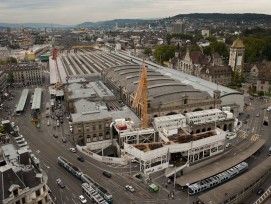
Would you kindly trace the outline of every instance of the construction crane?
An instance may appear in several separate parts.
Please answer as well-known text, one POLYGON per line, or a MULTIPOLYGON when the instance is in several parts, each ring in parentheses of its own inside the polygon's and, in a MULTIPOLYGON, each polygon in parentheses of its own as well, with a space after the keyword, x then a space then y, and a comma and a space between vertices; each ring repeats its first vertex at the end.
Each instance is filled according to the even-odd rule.
POLYGON ((143 129, 148 128, 148 89, 147 74, 147 70, 145 66, 145 62, 143 61, 142 67, 140 80, 138 84, 138 86, 134 100, 132 106, 133 108, 137 108, 140 103, 141 107, 141 128, 143 129))
POLYGON ((58 66, 57 59, 57 57, 58 51, 55 47, 53 51, 53 55, 52 59, 55 61, 56 67, 56 74, 57 80, 55 86, 55 87, 58 91, 62 86, 61 77, 60 79, 60 74, 58 66))

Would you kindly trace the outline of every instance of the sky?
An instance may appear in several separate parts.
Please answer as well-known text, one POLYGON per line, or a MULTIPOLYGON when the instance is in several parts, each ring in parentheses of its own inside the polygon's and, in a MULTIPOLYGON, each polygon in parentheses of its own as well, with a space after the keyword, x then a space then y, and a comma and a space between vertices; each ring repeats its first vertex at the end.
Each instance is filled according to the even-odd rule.
POLYGON ((178 15, 178 14, 199 13, 254 13, 271 14, 271 0, 188 0, 0 0, 0 22, 5 23, 48 23, 70 25, 74 25, 85 22, 95 22, 104 20, 123 19, 132 19, 161 18, 178 15))

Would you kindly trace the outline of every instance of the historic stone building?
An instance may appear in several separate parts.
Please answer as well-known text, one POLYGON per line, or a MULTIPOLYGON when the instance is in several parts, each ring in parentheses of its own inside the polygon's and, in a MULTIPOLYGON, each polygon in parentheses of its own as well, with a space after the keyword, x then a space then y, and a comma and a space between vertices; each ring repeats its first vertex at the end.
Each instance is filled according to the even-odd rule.
POLYGON ((239 71, 237 72, 242 73, 244 68, 244 56, 245 48, 243 42, 238 38, 239 39, 235 40, 230 48, 229 64, 231 67, 233 72, 234 71, 239 71))
MULTIPOLYGON (((208 109, 219 108, 221 103, 220 97, 220 93, 213 93, 213 96, 209 95, 206 91, 202 91, 194 88, 190 85, 184 84, 179 81, 162 74, 152 69, 148 69, 148 113, 149 123, 151 123, 154 117, 176 114, 208 109)), ((105 83, 116 92, 119 94, 119 98, 125 102, 130 107, 131 107, 136 93, 140 77, 141 70, 139 65, 122 65, 118 66, 112 67, 103 71, 102 76, 105 83)), ((139 104, 138 108, 134 109, 135 113, 139 116, 141 115, 141 104, 139 104)))
POLYGON ((16 64, 12 64, 4 65, 1 67, 1 70, 4 70, 6 73, 14 75, 13 76, 13 80, 14 80, 13 84, 18 86, 37 85, 41 85, 42 83, 42 66, 37 63, 20 63, 16 64))

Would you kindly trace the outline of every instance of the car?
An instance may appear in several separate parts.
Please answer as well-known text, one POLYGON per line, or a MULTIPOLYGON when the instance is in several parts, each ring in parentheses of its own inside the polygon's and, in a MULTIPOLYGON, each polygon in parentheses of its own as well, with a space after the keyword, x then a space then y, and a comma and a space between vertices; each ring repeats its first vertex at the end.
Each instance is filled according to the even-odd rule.
POLYGON ((82 162, 84 162, 85 161, 83 156, 79 156, 77 159, 82 162))
POLYGON ((62 138, 62 142, 65 143, 67 142, 67 139, 66 138, 62 138))
POLYGON ((107 177, 107 178, 111 178, 112 175, 110 175, 112 174, 106 171, 103 171, 103 175, 107 177))
POLYGON ((65 185, 63 181, 59 178, 57 179, 56 180, 57 185, 61 188, 65 188, 65 185))
POLYGON ((231 143, 226 143, 225 147, 228 148, 231 146, 231 143))
POLYGON ((125 188, 129 191, 133 193, 135 191, 134 188, 130 185, 126 185, 125 188))
POLYGON ((47 122, 47 126, 50 126, 50 121, 48 120, 47 122))
POLYGON ((70 128, 70 132, 73 133, 73 128, 70 128))
POLYGON ((264 189, 260 189, 257 191, 257 195, 262 195, 263 194, 265 190, 264 189))
POLYGON ((256 117, 259 117, 261 115, 258 113, 257 112, 256 117))
POLYGON ((70 151, 74 153, 76 153, 76 149, 74 148, 69 148, 70 151))
POLYGON ((54 139, 55 138, 58 138, 58 135, 53 134, 54 139))
POLYGON ((84 204, 88 202, 87 201, 86 198, 82 195, 79 196, 79 201, 84 204))
POLYGON ((58 122, 56 124, 58 128, 60 125, 60 123, 58 122))

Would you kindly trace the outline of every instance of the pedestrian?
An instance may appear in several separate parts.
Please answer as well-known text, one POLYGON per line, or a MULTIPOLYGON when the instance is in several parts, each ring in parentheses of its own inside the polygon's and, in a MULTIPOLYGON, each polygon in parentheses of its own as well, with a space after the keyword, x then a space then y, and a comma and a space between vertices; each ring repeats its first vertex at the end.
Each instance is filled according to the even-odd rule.
POLYGON ((170 194, 168 194, 168 199, 170 196, 170 194))
POLYGON ((167 188, 167 183, 165 187, 167 188))

